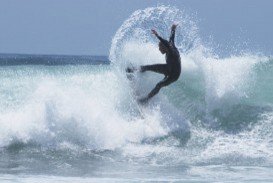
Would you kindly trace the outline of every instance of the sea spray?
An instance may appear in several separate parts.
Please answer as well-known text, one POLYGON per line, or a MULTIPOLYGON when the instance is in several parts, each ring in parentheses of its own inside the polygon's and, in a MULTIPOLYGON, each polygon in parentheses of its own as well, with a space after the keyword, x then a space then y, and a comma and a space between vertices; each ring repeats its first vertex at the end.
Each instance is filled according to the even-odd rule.
MULTIPOLYGON (((108 176, 139 177, 139 173, 151 181, 150 177, 177 177, 177 180, 191 180, 201 175, 211 181, 222 180, 222 175, 237 181, 242 175, 253 176, 262 174, 264 178, 270 180, 273 165, 272 124, 272 59, 254 53, 237 55, 223 58, 212 52, 202 42, 198 35, 198 27, 193 19, 184 12, 176 8, 165 6, 159 6, 137 11, 123 23, 113 38, 110 54, 111 65, 42 66, 17 66, 0 68, 0 121, 1 171, 7 173, 68 175, 73 176, 102 176, 100 172, 104 172, 108 176), (124 69, 130 64, 138 66, 142 64, 164 63, 164 57, 157 49, 158 40, 150 34, 150 28, 156 28, 162 36, 167 38, 170 32, 170 27, 173 22, 179 22, 176 38, 176 43, 181 54, 182 74, 179 80, 171 85, 162 89, 150 102, 148 106, 138 106, 130 82, 126 77, 124 69)), ((149 72, 138 75, 137 87, 144 96, 163 76, 149 72)))

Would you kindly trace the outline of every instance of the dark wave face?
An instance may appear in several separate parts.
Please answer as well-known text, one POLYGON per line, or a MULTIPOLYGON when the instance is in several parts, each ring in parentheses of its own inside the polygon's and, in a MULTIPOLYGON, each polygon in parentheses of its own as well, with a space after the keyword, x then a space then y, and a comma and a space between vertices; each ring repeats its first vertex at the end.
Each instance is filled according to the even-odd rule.
MULTIPOLYGON (((136 11, 120 27, 113 38, 109 56, 111 64, 76 64, 74 57, 69 57, 61 64, 55 64, 55 57, 46 59, 53 67, 41 65, 21 65, 0 67, 0 174, 7 180, 14 181, 14 177, 23 175, 20 180, 28 182, 27 176, 31 176, 31 181, 38 182, 42 179, 49 181, 83 182, 114 181, 183 181, 214 182, 233 181, 237 182, 248 181, 272 181, 273 155, 273 101, 272 97, 273 61, 270 57, 249 53, 222 58, 212 53, 211 48, 205 47, 198 35, 198 28, 193 19, 182 11, 172 7, 161 6, 136 11), (157 49, 157 40, 150 35, 149 27, 156 27, 163 36, 169 36, 169 28, 173 22, 180 23, 177 32, 176 43, 181 55, 182 73, 178 81, 163 89, 145 107, 136 102, 137 97, 145 96, 164 76, 150 72, 133 74, 131 80, 126 77, 125 68, 132 65, 137 66, 144 64, 165 63, 164 58, 157 49), (86 177, 78 180, 77 177, 86 177)), ((104 60, 105 58, 87 57, 82 63, 104 60)), ((34 57, 35 63, 46 63, 42 58, 34 57)))

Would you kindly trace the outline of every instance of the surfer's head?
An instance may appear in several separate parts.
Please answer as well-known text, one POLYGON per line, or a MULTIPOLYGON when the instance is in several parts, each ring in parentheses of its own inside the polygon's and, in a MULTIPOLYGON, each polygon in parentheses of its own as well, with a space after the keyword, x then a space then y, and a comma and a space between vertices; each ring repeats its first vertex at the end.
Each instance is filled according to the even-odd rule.
POLYGON ((159 42, 158 47, 159 45, 159 49, 162 54, 165 54, 167 51, 167 49, 162 42, 159 42))

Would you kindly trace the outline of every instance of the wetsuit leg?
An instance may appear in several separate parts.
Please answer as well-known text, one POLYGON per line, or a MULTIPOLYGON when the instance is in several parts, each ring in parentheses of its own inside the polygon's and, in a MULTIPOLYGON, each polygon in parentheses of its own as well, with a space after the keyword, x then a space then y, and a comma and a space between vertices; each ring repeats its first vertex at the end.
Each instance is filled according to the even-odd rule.
POLYGON ((153 90, 148 94, 148 96, 143 98, 139 100, 139 102, 144 103, 148 102, 147 101, 158 93, 162 87, 164 87, 170 84, 175 81, 176 81, 176 80, 170 77, 165 77, 163 80, 158 83, 157 84, 153 90))
POLYGON ((153 64, 155 65, 150 65, 142 66, 140 67, 140 71, 143 72, 148 71, 152 71, 157 73, 164 74, 165 76, 169 75, 169 70, 167 66, 167 64, 153 64))

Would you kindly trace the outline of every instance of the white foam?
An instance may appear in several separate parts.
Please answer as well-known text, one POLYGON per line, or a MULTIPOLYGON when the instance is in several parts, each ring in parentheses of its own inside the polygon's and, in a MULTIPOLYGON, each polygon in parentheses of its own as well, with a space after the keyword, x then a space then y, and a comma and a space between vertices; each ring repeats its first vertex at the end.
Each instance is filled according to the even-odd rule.
MULTIPOLYGON (((128 91, 128 85, 118 78, 114 71, 110 71, 89 75, 84 74, 57 76, 39 78, 39 76, 36 77, 37 87, 33 91, 29 93, 29 101, 16 109, 0 114, 1 131, 0 144, 2 147, 8 145, 15 140, 26 142, 33 141, 41 144, 45 146, 62 146, 66 143, 86 146, 93 149, 112 149, 123 146, 124 144, 132 142, 138 143, 147 138, 165 135, 168 133, 168 129, 164 129, 164 122, 161 117, 161 113, 159 109, 146 111, 145 118, 136 113, 133 118, 128 107, 134 102, 128 91), (66 78, 63 81, 62 77, 66 78)), ((33 83, 24 81, 27 86, 33 83)), ((137 109, 133 109, 138 113, 137 109)))
MULTIPOLYGON (((150 28, 155 26, 164 37, 168 36, 170 27, 173 22, 179 23, 176 41, 181 54, 182 66, 182 76, 179 81, 184 79, 184 75, 191 77, 197 72, 201 73, 205 88, 199 90, 205 89, 205 106, 201 106, 208 114, 215 109, 223 108, 228 102, 232 105, 249 96, 249 87, 254 83, 253 67, 265 58, 250 54, 225 58, 220 58, 212 54, 201 44, 197 34, 197 28, 190 18, 176 8, 161 6, 137 11, 127 20, 123 24, 114 36, 110 52, 110 59, 113 63, 109 69, 102 69, 97 66, 87 68, 79 67, 72 68, 73 72, 67 72, 61 69, 53 71, 48 68, 43 68, 43 72, 28 73, 28 69, 22 69, 21 74, 17 76, 17 71, 9 70, 11 78, 6 78, 5 84, 12 80, 10 90, 15 95, 8 100, 2 96, 1 108, 8 107, 0 110, 0 147, 6 146, 15 141, 29 142, 34 141, 45 147, 51 147, 77 149, 79 145, 92 149, 109 149, 122 148, 124 156, 143 157, 155 154, 154 162, 167 159, 166 162, 177 163, 182 162, 193 163, 206 161, 215 158, 223 158, 227 155, 237 154, 257 158, 263 158, 272 157, 272 132, 262 133, 265 129, 271 129, 272 118, 270 116, 261 121, 251 131, 247 131, 237 134, 227 134, 198 127, 191 128, 192 135, 184 149, 180 147, 177 138, 170 137, 158 144, 142 144, 143 140, 165 136, 175 131, 188 132, 190 126, 181 111, 174 106, 163 92, 154 97, 147 107, 139 109, 129 83, 125 76, 124 69, 131 63, 137 65, 159 63, 164 63, 164 58, 157 49, 157 40, 150 35, 150 28), (10 106, 6 106, 10 101, 15 102, 10 106), (268 122, 267 126, 262 126, 263 122, 268 122), (17 91, 23 91, 22 95, 17 91), (88 68, 91 72, 87 72, 88 68)), ((147 94, 162 77, 156 74, 146 73, 139 76, 137 87, 147 94)), ((184 94, 181 88, 175 88, 180 95, 184 94)))

